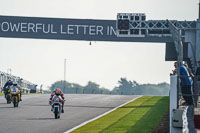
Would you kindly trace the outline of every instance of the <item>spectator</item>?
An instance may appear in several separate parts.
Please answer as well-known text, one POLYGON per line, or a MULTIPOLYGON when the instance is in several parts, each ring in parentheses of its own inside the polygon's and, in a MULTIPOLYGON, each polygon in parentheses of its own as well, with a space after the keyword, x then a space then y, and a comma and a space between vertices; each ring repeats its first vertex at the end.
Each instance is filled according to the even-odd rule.
POLYGON ((194 79, 194 74, 193 74, 191 69, 189 68, 187 64, 184 64, 184 65, 188 71, 189 74, 192 79, 194 79))
MULTIPOLYGON (((183 97, 185 101, 185 104, 190 105, 194 105, 193 98, 192 93, 193 95, 192 86, 193 82, 188 70, 185 66, 186 65, 180 65, 180 84, 183 97)), ((176 75, 178 70, 178 64, 179 63, 175 62, 174 63, 175 70, 172 70, 173 73, 169 75, 176 75)))
POLYGON ((170 75, 176 75, 177 73, 178 63, 176 62, 174 62, 174 66, 175 68, 176 69, 172 70, 172 74, 171 72, 170 75))
POLYGON ((192 78, 191 78, 189 73, 187 69, 184 65, 180 65, 180 81, 182 82, 180 82, 182 94, 183 94, 183 97, 187 105, 194 105, 193 98, 192 83, 193 83, 192 78))
MULTIPOLYGON (((197 94, 199 94, 200 96, 200 61, 197 61, 197 69, 195 74, 196 78, 195 79, 197 80, 196 85, 197 94)), ((197 99, 198 101, 198 97, 197 95, 197 99)))
POLYGON ((195 75, 197 76, 197 80, 200 81, 200 61, 197 61, 197 67, 198 65, 195 75))

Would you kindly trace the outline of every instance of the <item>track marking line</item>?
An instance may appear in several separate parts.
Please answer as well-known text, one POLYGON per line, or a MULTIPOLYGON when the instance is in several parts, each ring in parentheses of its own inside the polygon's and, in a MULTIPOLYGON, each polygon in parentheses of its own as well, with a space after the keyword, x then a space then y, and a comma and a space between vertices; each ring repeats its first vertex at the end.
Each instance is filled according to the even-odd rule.
POLYGON ((127 102, 120 105, 111 110, 108 111, 96 117, 86 121, 77 126, 74 127, 64 132, 65 133, 69 133, 87 124, 102 117, 108 114, 121 107, 139 98, 143 96, 144 95, 139 95, 141 96, 136 97, 129 101, 127 101, 127 102))

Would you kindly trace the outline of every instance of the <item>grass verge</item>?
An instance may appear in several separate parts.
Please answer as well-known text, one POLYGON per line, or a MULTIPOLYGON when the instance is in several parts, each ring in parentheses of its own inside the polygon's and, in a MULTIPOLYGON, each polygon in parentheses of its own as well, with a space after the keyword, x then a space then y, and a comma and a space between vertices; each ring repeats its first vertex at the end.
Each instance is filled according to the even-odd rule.
POLYGON ((151 133, 156 126, 157 126, 164 115, 168 110, 169 104, 169 97, 157 96, 144 96, 140 98, 108 114, 90 123, 89 123, 82 127, 77 129, 71 133, 124 133, 151 133))

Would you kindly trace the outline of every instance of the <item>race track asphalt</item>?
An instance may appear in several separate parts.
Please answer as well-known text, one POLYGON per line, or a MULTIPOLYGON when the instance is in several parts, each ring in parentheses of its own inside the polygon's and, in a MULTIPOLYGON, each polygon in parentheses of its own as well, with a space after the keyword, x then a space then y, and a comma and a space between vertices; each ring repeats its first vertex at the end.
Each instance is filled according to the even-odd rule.
POLYGON ((64 114, 61 114, 61 119, 54 119, 54 114, 50 111, 50 107, 48 104, 48 100, 50 95, 46 94, 38 94, 32 95, 23 95, 22 100, 24 100, 20 103, 18 108, 14 108, 12 104, 7 104, 5 98, 2 96, 0 96, 0 133, 62 133, 84 122, 104 113, 118 106, 139 96, 129 95, 131 96, 119 95, 114 95, 78 94, 65 94, 66 101, 64 108, 64 114))

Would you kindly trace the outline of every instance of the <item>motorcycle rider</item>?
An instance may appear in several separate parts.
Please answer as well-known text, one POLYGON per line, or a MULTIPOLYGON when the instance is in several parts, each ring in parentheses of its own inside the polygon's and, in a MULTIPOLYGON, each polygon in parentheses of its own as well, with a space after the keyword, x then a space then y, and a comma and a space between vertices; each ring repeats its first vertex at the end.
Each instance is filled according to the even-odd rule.
MULTIPOLYGON (((59 89, 61 88, 58 88, 54 90, 51 94, 50 101, 51 101, 54 95, 61 96, 62 100, 62 108, 61 112, 64 113, 64 108, 63 110, 64 104, 64 93, 59 89)), ((52 111, 53 106, 51 109, 52 111)))
POLYGON ((6 99, 6 95, 8 94, 8 91, 13 84, 13 82, 9 79, 5 84, 3 88, 4 94, 6 99))
POLYGON ((13 82, 13 86, 12 84, 11 88, 15 87, 13 88, 18 88, 20 92, 20 93, 19 97, 18 97, 20 101, 22 101, 21 96, 22 98, 22 94, 21 87, 18 86, 17 82, 13 82))

